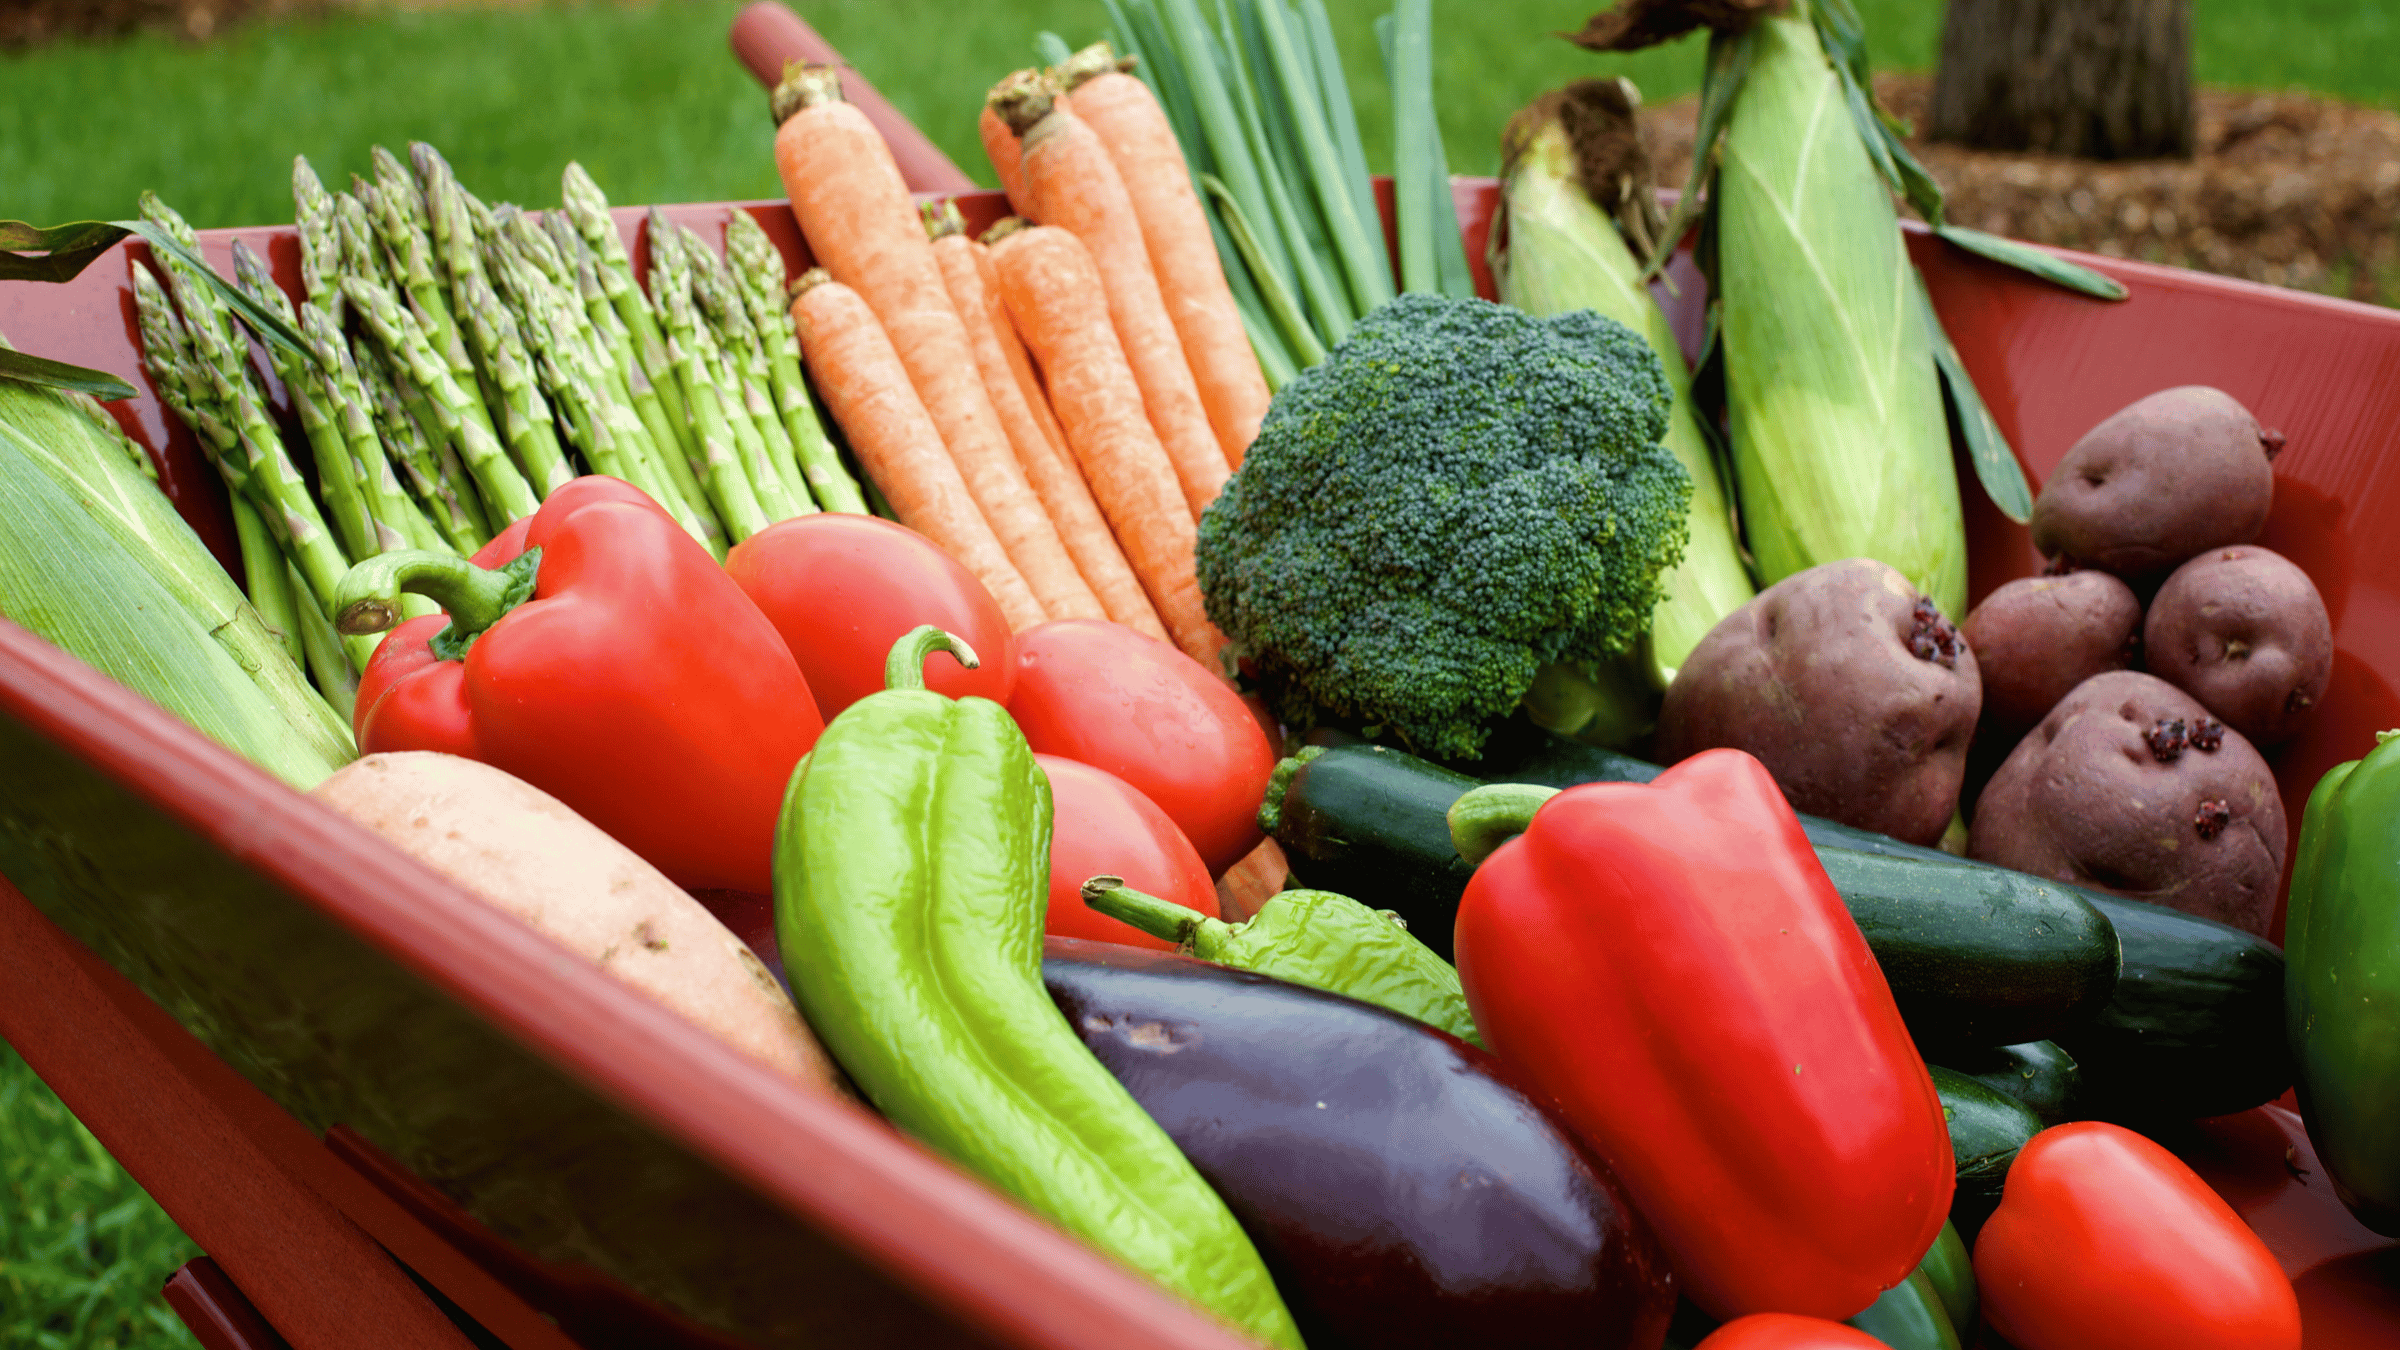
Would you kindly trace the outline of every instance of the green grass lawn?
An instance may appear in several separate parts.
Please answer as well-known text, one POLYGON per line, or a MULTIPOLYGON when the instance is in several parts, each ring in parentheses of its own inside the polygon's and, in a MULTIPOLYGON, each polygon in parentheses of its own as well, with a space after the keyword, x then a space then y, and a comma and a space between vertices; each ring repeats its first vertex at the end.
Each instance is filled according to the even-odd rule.
POLYGON ((6 1044, 0 1043, 0 1347, 29 1350, 111 1350, 115 1347, 196 1347, 197 1341, 157 1294, 166 1276, 200 1253, 6 1044))
MULTIPOLYGON (((202 226, 290 220, 289 159, 304 153, 330 181, 366 168, 366 147, 424 138, 443 148, 468 185, 489 199, 551 205, 564 162, 579 158, 617 201, 710 200, 778 195, 762 93, 730 56, 724 34, 743 0, 665 0, 657 5, 400 12, 245 27, 199 49, 157 37, 0 57, 0 215, 43 222, 128 214, 139 190, 154 188, 202 226)), ((968 171, 990 182, 973 124, 983 89, 1009 69, 1032 62, 1032 35, 1047 27, 1076 44, 1106 35, 1101 0, 822 0, 799 7, 809 20, 968 171)), ((1437 94, 1455 171, 1492 172, 1500 124, 1535 93, 1584 73, 1627 73, 1654 99, 1695 87, 1701 51, 1696 41, 1630 57, 1592 57, 1547 34, 1579 25, 1589 9, 1573 0, 1442 0, 1437 5, 1437 94)), ((2384 58, 2400 35, 2400 0, 2211 0, 2197 8, 2196 67, 2204 82, 2266 86, 2299 85, 2370 103, 2400 104, 2400 64, 2384 58)), ((1387 163, 1389 107, 1370 25, 1389 0, 1330 0, 1371 161, 1387 163)), ((1940 7, 1926 0, 1860 0, 1880 63, 1893 68, 1930 68, 1938 48, 1940 7)))

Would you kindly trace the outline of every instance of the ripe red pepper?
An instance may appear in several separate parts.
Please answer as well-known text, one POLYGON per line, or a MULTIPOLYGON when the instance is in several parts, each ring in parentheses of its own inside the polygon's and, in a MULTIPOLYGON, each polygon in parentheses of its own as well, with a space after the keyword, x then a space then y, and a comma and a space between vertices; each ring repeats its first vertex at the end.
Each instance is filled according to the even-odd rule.
POLYGON ((1477 1025, 1496 1054, 1533 1078, 1611 1165, 1658 1234, 1690 1298, 1720 1320, 1769 1311, 1845 1320, 1910 1275, 1943 1226, 1955 1167, 1940 1101, 1873 957, 1767 769, 1742 751, 1712 750, 1675 765, 1650 783, 1575 786, 1541 804, 1526 830, 1483 861, 1467 886, 1455 928, 1458 971, 1477 1025))
POLYGON ((2302 1327, 2294 1288, 2265 1244, 2205 1182, 2163 1146, 2119 1126, 2085 1121, 2051 1127, 2027 1142, 2010 1168, 2000 1205, 1975 1241, 1974 1262, 1986 1321, 2021 1350, 2299 1350, 2302 1327))
POLYGON ((1867 1333, 1845 1325, 1816 1318, 1776 1313, 1750 1315, 1722 1325, 1695 1346, 1693 1350, 1886 1350, 1884 1343, 1867 1333))
POLYGON ((530 519, 521 553, 496 572, 448 555, 408 550, 359 563, 343 580, 340 623, 345 631, 376 631, 392 622, 402 590, 428 595, 448 613, 405 623, 382 642, 361 681, 357 733, 361 751, 438 750, 482 760, 546 790, 686 886, 769 892, 774 828, 792 771, 824 726, 800 670, 778 631, 696 542, 642 492, 618 480, 585 476, 557 490, 530 519))

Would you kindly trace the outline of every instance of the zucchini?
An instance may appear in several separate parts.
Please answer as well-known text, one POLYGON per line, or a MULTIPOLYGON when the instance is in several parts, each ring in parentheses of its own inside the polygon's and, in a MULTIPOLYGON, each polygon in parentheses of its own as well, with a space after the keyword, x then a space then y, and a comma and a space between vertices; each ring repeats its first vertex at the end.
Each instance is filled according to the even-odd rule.
POLYGON ((1332 747, 1313 745, 1276 766, 1257 823, 1283 847, 1294 879, 1302 886, 1333 891, 1397 914, 1410 932, 1445 961, 1453 961, 1453 933, 1458 902, 1474 869, 1455 851, 1446 817, 1449 806, 1481 781, 1381 745, 1358 743, 1332 747))
POLYGON ((1920 1263, 1919 1270, 1928 1275, 1951 1323, 1963 1339, 1972 1336, 1979 1313, 1979 1292, 1969 1251, 1954 1226, 1946 1221, 1933 1245, 1920 1263))
POLYGON ((2053 1037, 2081 1066, 2081 1114, 2134 1125, 2229 1114, 2274 1101, 2297 1076, 2282 1017, 2286 963, 2281 949, 2246 932, 2161 906, 2087 892, 2094 907, 2109 918, 2119 935, 2125 959, 2115 995, 2086 1026, 2053 1037))
POLYGON ((1965 1049, 1942 1054, 1944 1066, 2014 1099, 2027 1107, 2048 1127, 2074 1118, 2081 1075, 2077 1061, 2053 1042, 2041 1041, 1979 1050, 1965 1049))
POLYGON ((1949 1130, 1957 1167, 1956 1184, 1950 1212, 1951 1222, 1969 1245, 2000 1201, 2008 1170, 2022 1147, 2044 1128, 2034 1113, 2016 1100, 1961 1074, 1937 1066, 1930 1069, 1949 1130))
POLYGON ((1902 1282, 1885 1291, 1871 1306, 1849 1319, 1847 1325, 1864 1332, 1894 1350, 1959 1350, 1961 1340, 1926 1269, 1921 1265, 1902 1282))
MULTIPOLYGON (((2111 999, 2082 1028, 2050 1036, 2080 1064, 2082 1114, 2133 1124, 2229 1114, 2276 1100, 2295 1079, 2297 1073, 2281 1023, 2286 964, 2281 949, 2251 934, 2171 909, 2062 883, 2040 883, 2088 902, 2116 931, 2123 961, 2111 999)), ((1642 761, 1512 724, 1498 732, 1476 769, 1501 781, 1524 781, 1562 788, 1592 781, 1648 781, 1661 770, 1642 761)), ((1815 845, 1889 857, 2007 871, 1804 814, 1799 821, 1815 845)))
MULTIPOLYGON (((2108 998, 2116 976, 2116 939, 2107 922, 2067 890, 2028 876, 1935 853, 1925 860, 1819 848, 1819 857, 1874 951, 1914 1037, 1927 1046, 2008 1044, 2051 1036, 2091 1014, 2108 998)), ((1453 850, 1445 817, 1451 803, 1479 783, 1470 777, 1386 747, 1354 744, 1311 748, 1278 768, 1259 822, 1283 846, 1299 884, 1340 893, 1400 914, 1412 933, 1449 960, 1457 906, 1472 870, 1453 850)))
POLYGON ((2109 1001, 2118 978, 2118 939, 2110 923, 2088 902, 2038 877, 1937 855, 1942 860, 1906 858, 1818 846, 1817 856, 1866 938, 1920 1048, 2003 1045, 2045 1039, 2086 1022, 2109 1001))

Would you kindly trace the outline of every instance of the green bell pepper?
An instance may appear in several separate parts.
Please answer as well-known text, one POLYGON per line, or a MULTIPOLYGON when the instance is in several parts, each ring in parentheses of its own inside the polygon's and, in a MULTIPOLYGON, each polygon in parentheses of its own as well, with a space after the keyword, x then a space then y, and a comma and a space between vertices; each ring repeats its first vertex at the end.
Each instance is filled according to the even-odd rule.
POLYGON ((1006 709, 983 698, 950 699, 922 688, 922 662, 941 649, 972 667, 975 658, 957 639, 925 626, 900 639, 887 666, 887 690, 855 702, 829 725, 790 782, 780 818, 774 872, 777 937, 802 1013, 861 1091, 898 1127, 1101 1252, 1267 1344, 1299 1348, 1302 1339, 1261 1258, 1226 1206, 1162 1130, 1081 1041, 1047 994, 1040 974, 1052 811, 1047 780, 1006 709))
POLYGON ((2400 1236, 2400 732, 2386 731, 2363 759, 2334 766, 2313 790, 2306 805, 2290 889, 2286 925, 2286 1024, 2298 1071, 2298 1097, 2310 1135, 2339 1196, 2368 1228, 2400 1236))

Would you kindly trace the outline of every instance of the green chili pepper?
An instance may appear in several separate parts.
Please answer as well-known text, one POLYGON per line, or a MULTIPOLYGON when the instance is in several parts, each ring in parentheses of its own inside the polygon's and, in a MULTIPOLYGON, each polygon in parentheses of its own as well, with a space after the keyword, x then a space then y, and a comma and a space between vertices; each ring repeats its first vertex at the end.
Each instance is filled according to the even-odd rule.
POLYGON ((963 642, 927 626, 900 639, 887 665, 887 690, 854 703, 827 727, 788 787, 779 827, 774 874, 777 935, 802 1013, 858 1087, 896 1125, 1068 1232, 1236 1327, 1275 1346, 1300 1347, 1300 1336, 1261 1259, 1224 1204, 1158 1126, 1088 1050, 1045 993, 1040 968, 1052 813, 1048 782, 1003 706, 980 698, 950 699, 922 688, 922 662, 937 649, 976 665, 963 642))
POLYGON ((2287 1033, 2297 1061, 2298 1098, 2313 1142, 2339 1196, 2366 1225, 2384 1234, 2400 1233, 2400 732, 2384 732, 2366 757, 2331 768, 2307 799, 2289 892, 2285 939, 2287 1033))
POLYGON ((1408 933, 1397 916, 1325 890, 1291 890, 1274 895, 1248 922, 1233 924, 1125 887, 1121 878, 1103 876, 1086 880, 1081 891, 1088 906, 1164 940, 1175 941, 1199 958, 1343 995, 1399 1012, 1481 1046, 1456 970, 1408 933))

